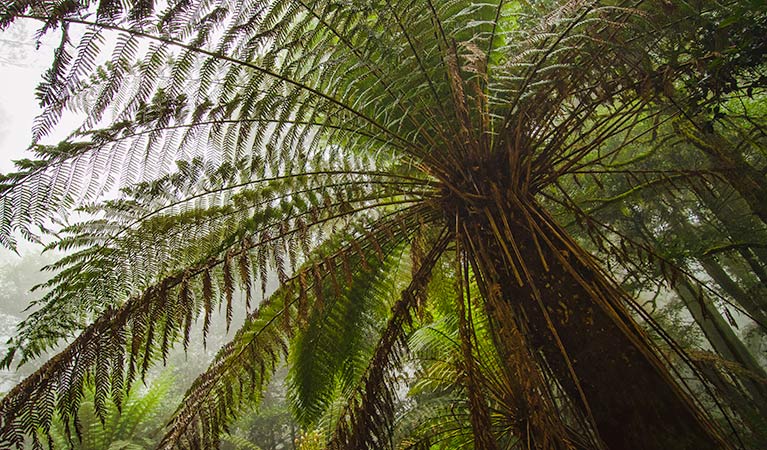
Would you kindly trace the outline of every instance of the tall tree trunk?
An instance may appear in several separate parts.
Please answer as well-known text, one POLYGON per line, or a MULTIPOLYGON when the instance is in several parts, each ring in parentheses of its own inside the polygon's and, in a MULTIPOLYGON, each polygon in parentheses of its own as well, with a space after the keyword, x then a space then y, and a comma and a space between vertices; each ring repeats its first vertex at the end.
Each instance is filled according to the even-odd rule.
POLYGON ((545 378, 537 364, 528 344, 515 324, 514 312, 509 304, 486 290, 486 285, 480 281, 479 285, 486 300, 485 309, 488 316, 492 339, 504 364, 501 365, 504 381, 509 386, 510 397, 503 400, 514 409, 513 426, 514 432, 529 450, 593 450, 595 446, 587 441, 593 440, 593 432, 590 437, 588 426, 579 426, 581 435, 562 421, 562 406, 553 398, 551 390, 546 383, 545 378))
POLYGON ((738 252, 745 261, 759 281, 760 281, 762 289, 767 289, 767 271, 764 270, 764 263, 759 261, 754 255, 750 249, 746 248, 739 248, 738 252))
MULTIPOLYGON (((767 231, 764 223, 754 216, 750 208, 730 187, 722 186, 720 197, 716 197, 712 191, 702 188, 695 189, 696 194, 703 204, 710 210, 725 229, 727 234, 733 242, 752 241, 759 244, 767 244, 767 231)), ((766 288, 767 286, 767 273, 764 269, 767 265, 767 248, 757 247, 751 248, 739 247, 738 251, 749 265, 754 273, 766 288)))
POLYGON ((484 280, 491 283, 490 288, 512 306, 519 326, 534 351, 540 352, 561 386, 592 422, 605 447, 612 449, 719 449, 728 447, 693 405, 649 346, 647 338, 630 317, 623 304, 624 296, 614 284, 607 280, 588 255, 534 202, 518 203, 516 208, 498 199, 495 212, 485 206, 464 231, 475 247, 484 280))
POLYGON ((767 225, 767 181, 761 171, 749 164, 735 146, 722 136, 714 131, 702 131, 688 129, 684 131, 689 141, 709 158, 713 167, 720 171, 729 184, 736 190, 749 206, 755 215, 767 225))
POLYGON ((767 442, 767 418, 758 406, 763 406, 757 404, 730 381, 723 372, 708 361, 696 361, 697 366, 714 386, 728 401, 739 414, 747 427, 751 430, 752 434, 750 439, 751 443, 747 448, 762 449, 767 442))
POLYGON ((741 383, 751 396, 755 405, 762 415, 767 416, 767 390, 763 384, 756 382, 753 378, 767 379, 767 375, 764 370, 736 335, 720 313, 706 296, 696 290, 687 279, 682 279, 676 284, 675 289, 697 323, 716 352, 724 358, 738 364, 752 373, 751 377, 742 374, 737 377, 741 383))
POLYGON ((761 326, 767 329, 767 312, 763 306, 763 302, 759 302, 741 288, 726 272, 717 261, 710 257, 698 258, 698 260, 708 275, 761 326))
MULTIPOLYGON (((730 405, 755 433, 760 433, 760 424, 752 418, 754 410, 763 415, 767 412, 767 391, 762 383, 756 380, 765 378, 765 372, 709 298, 685 276, 681 276, 673 287, 714 350, 725 360, 734 362, 747 371, 740 370, 730 375, 739 388, 722 384, 724 378, 710 362, 696 364, 720 392, 730 405)), ((758 321, 762 323, 763 311, 729 276, 713 257, 699 257, 698 260, 710 276, 734 299, 739 303, 758 321)), ((685 216, 673 215, 666 219, 671 227, 686 235, 693 241, 700 238, 685 216)), ((639 217, 635 217, 636 232, 644 242, 662 253, 662 246, 652 231, 645 226, 639 217)))

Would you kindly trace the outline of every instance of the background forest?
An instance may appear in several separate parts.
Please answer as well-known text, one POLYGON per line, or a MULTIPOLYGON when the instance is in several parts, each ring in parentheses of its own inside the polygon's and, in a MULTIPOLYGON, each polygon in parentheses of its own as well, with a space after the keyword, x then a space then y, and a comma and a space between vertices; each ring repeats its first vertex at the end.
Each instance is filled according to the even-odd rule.
POLYGON ((42 112, 34 122, 30 154, 0 179, 0 244, 11 250, 28 240, 47 252, 13 260, 0 271, 0 333, 5 339, 0 406, 0 448, 181 449, 763 449, 767 441, 767 5, 758 0, 573 0, 569 1, 227 0, 11 0, 0 5, 0 30, 11 35, 19 24, 39 30, 34 39, 55 39, 53 59, 36 92, 42 112))

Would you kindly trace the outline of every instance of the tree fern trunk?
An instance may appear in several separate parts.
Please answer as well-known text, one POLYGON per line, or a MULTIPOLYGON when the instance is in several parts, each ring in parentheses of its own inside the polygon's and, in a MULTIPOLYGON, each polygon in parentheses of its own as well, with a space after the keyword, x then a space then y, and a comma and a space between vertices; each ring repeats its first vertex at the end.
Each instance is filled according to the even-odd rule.
POLYGON ((487 216, 487 220, 478 221, 472 229, 466 228, 467 235, 478 245, 483 277, 492 283, 491 289, 512 305, 517 321, 533 351, 540 353, 567 394, 586 416, 590 416, 600 438, 608 449, 718 449, 727 447, 712 428, 699 414, 646 343, 646 338, 624 309, 622 293, 600 274, 584 251, 533 202, 514 211, 508 206, 487 216))

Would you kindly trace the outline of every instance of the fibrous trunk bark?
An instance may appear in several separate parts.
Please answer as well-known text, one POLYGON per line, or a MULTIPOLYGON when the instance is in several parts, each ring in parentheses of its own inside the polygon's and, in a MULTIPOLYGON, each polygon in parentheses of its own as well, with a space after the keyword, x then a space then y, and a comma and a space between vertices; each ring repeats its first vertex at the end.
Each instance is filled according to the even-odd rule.
POLYGON ((466 236, 474 245, 479 267, 491 293, 511 305, 517 322, 533 351, 539 353, 569 397, 591 421, 604 447, 611 449, 719 449, 728 447, 680 388, 647 343, 647 338, 625 310, 623 294, 601 272, 582 249, 533 201, 514 205, 498 201, 496 209, 484 208, 484 214, 476 212, 465 229, 466 236))

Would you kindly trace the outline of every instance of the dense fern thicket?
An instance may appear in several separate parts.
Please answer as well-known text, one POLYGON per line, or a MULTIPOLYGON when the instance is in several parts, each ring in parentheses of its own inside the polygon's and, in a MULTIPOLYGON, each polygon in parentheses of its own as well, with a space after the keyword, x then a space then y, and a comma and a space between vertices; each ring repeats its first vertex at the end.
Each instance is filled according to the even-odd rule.
MULTIPOLYGON (((77 438, 71 438, 73 424, 54 420, 51 430, 52 441, 49 445, 55 448, 70 448, 78 450, 141 450, 147 448, 152 448, 161 435, 162 420, 169 412, 169 405, 165 402, 172 397, 168 394, 173 380, 168 374, 154 380, 150 389, 143 392, 135 388, 126 394, 126 402, 118 409, 113 403, 107 405, 103 422, 95 415, 92 402, 84 402, 79 412, 77 425, 79 434, 77 438)), ((85 389, 84 394, 85 398, 91 401, 94 397, 93 389, 85 389)))
POLYGON ((52 439, 52 420, 76 424, 85 388, 93 386, 93 414, 103 422, 154 364, 166 360, 172 347, 206 345, 190 337, 197 326, 205 337, 218 310, 229 325, 236 301, 249 310, 244 324, 191 386, 168 424, 157 448, 213 449, 238 416, 257 405, 277 368, 287 362, 289 399, 295 420, 308 432, 304 445, 334 449, 393 448, 677 449, 762 448, 767 441, 765 368, 757 347, 767 326, 767 219, 765 73, 767 9, 762 1, 592 0, 550 1, 127 0, 10 1, 0 6, 0 30, 22 20, 40 23, 40 35, 56 33, 61 42, 36 94, 44 110, 34 125, 33 155, 0 181, 0 243, 13 248, 17 238, 54 240, 48 247, 69 253, 54 264, 38 308, 20 327, 3 364, 29 361, 68 337, 72 343, 0 400, 0 440, 3 445, 45 447, 52 439), (655 312, 663 307, 681 309, 707 343, 703 345, 662 324, 655 312), (84 123, 59 145, 41 144, 67 110, 81 114, 84 123), (68 221, 79 210, 87 220, 68 221))

